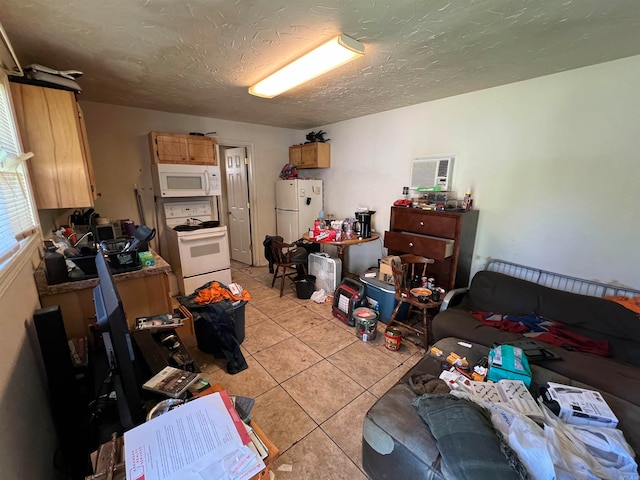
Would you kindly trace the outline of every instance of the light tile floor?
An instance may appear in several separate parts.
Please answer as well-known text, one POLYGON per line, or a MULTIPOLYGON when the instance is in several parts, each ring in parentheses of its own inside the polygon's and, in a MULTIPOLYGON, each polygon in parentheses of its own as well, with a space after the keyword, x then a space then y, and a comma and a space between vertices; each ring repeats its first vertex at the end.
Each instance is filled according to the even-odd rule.
POLYGON ((384 324, 379 322, 376 338, 369 342, 359 341, 354 329, 332 316, 330 303, 321 304, 297 298, 293 282, 287 280, 283 297, 279 296, 279 281, 271 288, 272 276, 266 267, 252 267, 232 261, 232 279, 251 293, 252 298, 245 308, 245 339, 241 347, 250 368, 235 375, 226 374, 224 361, 193 348, 192 353, 202 370, 209 374, 211 383, 221 383, 230 393, 255 398, 252 416, 282 453, 272 467, 277 480, 336 479, 367 479, 362 467, 362 428, 364 415, 373 403, 407 372, 425 354, 424 349, 405 341, 398 352, 387 350, 384 345, 384 324))

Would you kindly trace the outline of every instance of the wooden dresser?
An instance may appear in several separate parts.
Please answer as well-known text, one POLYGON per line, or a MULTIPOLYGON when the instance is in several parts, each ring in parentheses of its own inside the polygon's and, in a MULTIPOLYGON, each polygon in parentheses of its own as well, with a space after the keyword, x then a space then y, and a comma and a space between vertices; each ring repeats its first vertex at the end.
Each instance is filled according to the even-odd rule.
POLYGON ((404 253, 410 253, 434 259, 435 263, 429 266, 428 275, 435 278, 435 284, 447 290, 468 286, 470 279, 470 271, 473 254, 479 211, 455 212, 438 211, 407 207, 391 207, 390 230, 385 232, 384 245, 388 250, 389 255, 400 255, 404 253))

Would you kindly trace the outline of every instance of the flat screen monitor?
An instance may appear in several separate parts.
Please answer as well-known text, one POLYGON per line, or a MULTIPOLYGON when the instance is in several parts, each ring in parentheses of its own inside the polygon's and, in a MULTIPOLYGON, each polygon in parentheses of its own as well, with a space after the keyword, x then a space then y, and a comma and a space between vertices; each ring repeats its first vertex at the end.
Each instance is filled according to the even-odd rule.
POLYGON ((102 333, 113 378, 120 420, 123 428, 127 430, 144 422, 146 415, 141 393, 141 382, 136 373, 135 356, 124 309, 107 262, 101 250, 96 254, 96 265, 100 283, 94 289, 93 294, 96 313, 99 328, 102 333))

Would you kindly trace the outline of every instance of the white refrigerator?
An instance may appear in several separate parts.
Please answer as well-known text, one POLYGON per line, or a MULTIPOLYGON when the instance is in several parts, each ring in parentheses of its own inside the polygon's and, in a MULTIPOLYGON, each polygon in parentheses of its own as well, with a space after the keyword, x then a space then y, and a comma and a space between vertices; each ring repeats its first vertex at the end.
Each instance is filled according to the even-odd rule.
POLYGON ((282 236, 285 243, 291 243, 301 238, 303 234, 313 228, 314 223, 323 207, 322 180, 289 179, 291 180, 276 180, 276 225, 277 235, 282 236))

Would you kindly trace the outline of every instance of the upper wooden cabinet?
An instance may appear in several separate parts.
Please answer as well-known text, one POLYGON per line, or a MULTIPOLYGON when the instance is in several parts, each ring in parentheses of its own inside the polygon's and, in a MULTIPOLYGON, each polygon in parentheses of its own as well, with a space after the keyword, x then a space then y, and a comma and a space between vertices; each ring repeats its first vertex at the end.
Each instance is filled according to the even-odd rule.
POLYGON ((289 148, 289 163, 293 164, 300 168, 330 168, 330 145, 327 143, 316 142, 299 145, 294 145, 289 148))
POLYGON ((33 152, 34 157, 27 161, 37 208, 42 209, 69 208, 87 207, 92 206, 96 195, 95 181, 83 117, 74 92, 18 83, 10 83, 11 92, 24 151, 33 152))
POLYGON ((217 142, 213 137, 156 132, 150 132, 149 137, 153 162, 158 163, 209 165, 218 165, 215 146, 217 142))

